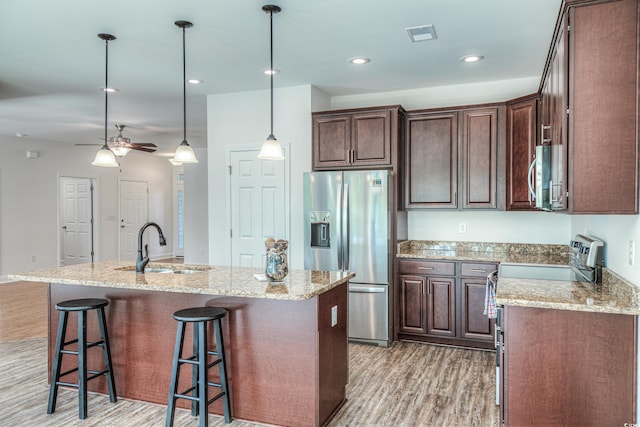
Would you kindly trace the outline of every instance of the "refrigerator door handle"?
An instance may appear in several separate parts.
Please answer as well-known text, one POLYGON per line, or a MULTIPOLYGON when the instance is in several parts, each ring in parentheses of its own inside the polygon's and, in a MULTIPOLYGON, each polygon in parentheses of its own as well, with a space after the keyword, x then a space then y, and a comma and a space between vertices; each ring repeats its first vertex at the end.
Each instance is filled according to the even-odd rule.
POLYGON ((350 240, 349 231, 349 184, 344 183, 344 188, 342 212, 342 218, 343 234, 342 238, 343 252, 343 270, 349 270, 349 244, 350 240))

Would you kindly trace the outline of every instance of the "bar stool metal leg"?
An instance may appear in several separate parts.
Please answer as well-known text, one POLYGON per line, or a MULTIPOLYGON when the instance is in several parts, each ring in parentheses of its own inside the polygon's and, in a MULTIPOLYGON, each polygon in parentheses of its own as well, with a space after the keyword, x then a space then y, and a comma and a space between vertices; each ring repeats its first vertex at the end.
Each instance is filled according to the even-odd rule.
POLYGON ((49 396, 48 403, 47 414, 51 414, 54 413, 57 400, 58 387, 58 383, 60 376, 60 372, 62 359, 61 354, 61 349, 64 343, 66 327, 68 318, 68 312, 60 312, 59 320, 59 324, 54 357, 49 396))
POLYGON ((87 372, 86 361, 87 351, 86 342, 87 344, 86 335, 86 311, 82 311, 78 313, 78 378, 79 400, 79 419, 86 419, 88 405, 87 404, 88 393, 87 392, 87 372))
POLYGON ((207 379, 208 375, 207 362, 207 322, 199 322, 194 325, 198 332, 198 362, 197 366, 198 374, 198 399, 200 423, 201 427, 208 427, 208 383, 207 379))
POLYGON ((214 322, 214 329, 216 345, 216 354, 220 360, 220 386, 223 393, 222 399, 223 399, 224 414, 225 422, 230 424, 231 420, 231 411, 228 387, 226 365, 227 367, 225 353, 223 350, 224 346, 221 323, 221 319, 216 319, 214 322))
POLYGON ((178 391, 179 364, 179 360, 181 356, 184 342, 184 334, 186 326, 186 322, 179 321, 177 330, 176 337, 172 367, 172 374, 170 384, 170 392, 167 410, 166 427, 173 427, 173 422, 178 391))
POLYGON ((112 361, 109 342, 108 333, 106 326, 104 307, 100 307, 97 312, 100 333, 102 344, 104 365, 108 371, 106 374, 108 390, 110 399, 110 402, 115 403, 117 400, 117 395, 114 380, 113 378, 112 361))

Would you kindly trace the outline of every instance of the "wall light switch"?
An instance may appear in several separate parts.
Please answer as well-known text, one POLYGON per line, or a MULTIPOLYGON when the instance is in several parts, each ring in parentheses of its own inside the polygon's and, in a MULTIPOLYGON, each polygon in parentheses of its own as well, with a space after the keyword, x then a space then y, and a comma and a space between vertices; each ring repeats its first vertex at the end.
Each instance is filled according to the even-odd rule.
POLYGON ((460 222, 459 225, 459 233, 461 234, 465 234, 467 233, 467 229, 466 224, 465 222, 460 222))
POLYGON ((331 327, 333 327, 337 325, 337 318, 338 314, 337 310, 337 306, 333 306, 331 309, 331 327))

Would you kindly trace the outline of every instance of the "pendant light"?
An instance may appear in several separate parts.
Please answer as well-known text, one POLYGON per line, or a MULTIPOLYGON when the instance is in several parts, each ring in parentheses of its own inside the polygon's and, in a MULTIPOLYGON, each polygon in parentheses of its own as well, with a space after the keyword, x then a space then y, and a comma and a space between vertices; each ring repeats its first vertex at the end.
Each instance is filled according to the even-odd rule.
POLYGON ((173 159, 169 159, 173 164, 180 163, 180 164, 187 163, 198 163, 194 151, 188 143, 186 137, 186 61, 185 30, 193 26, 191 22, 180 20, 175 22, 175 25, 182 29, 183 35, 183 140, 176 150, 173 159))
POLYGON ((272 160, 284 160, 282 148, 274 135, 273 130, 273 76, 275 73, 273 66, 273 14, 281 11, 280 7, 276 5, 263 5, 262 10, 270 15, 270 68, 268 72, 270 76, 270 111, 271 115, 270 126, 270 133, 267 139, 263 144, 260 152, 257 157, 261 159, 272 160))
POLYGON ((108 42, 116 39, 115 36, 108 34, 101 33, 97 36, 105 42, 105 86, 103 90, 105 94, 105 107, 104 130, 104 144, 97 153, 91 165, 105 167, 118 167, 119 165, 113 152, 109 147, 107 143, 108 102, 108 92, 111 90, 108 85, 108 42))

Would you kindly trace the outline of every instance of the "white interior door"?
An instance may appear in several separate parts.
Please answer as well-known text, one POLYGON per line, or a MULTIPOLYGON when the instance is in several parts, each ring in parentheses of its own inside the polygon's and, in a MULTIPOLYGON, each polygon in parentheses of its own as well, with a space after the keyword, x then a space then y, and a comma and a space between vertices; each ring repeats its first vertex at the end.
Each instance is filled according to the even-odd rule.
POLYGON ((148 184, 145 182, 121 180, 120 183, 120 216, 121 220, 120 225, 120 251, 119 258, 123 261, 135 261, 137 254, 137 244, 138 233, 140 229, 148 220, 148 184))
POLYGON ((240 150, 229 152, 230 184, 231 262, 232 266, 251 267, 263 267, 265 251, 264 242, 265 237, 273 237, 277 239, 287 239, 288 207, 286 200, 286 163, 282 161, 261 160, 256 157, 260 150, 240 150))
POLYGON ((92 179, 82 178, 60 177, 60 199, 59 210, 61 255, 60 260, 61 266, 93 262, 93 199, 92 195, 93 191, 92 179))

